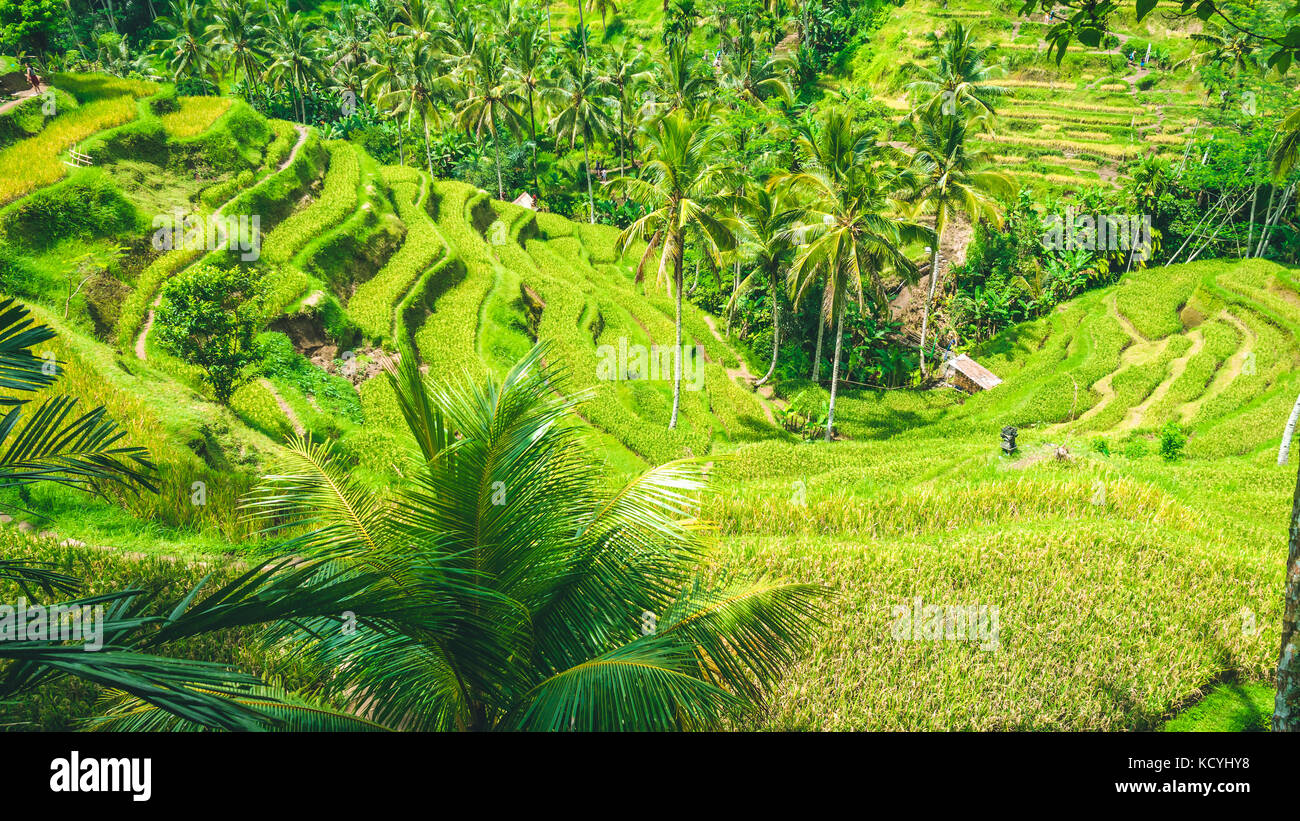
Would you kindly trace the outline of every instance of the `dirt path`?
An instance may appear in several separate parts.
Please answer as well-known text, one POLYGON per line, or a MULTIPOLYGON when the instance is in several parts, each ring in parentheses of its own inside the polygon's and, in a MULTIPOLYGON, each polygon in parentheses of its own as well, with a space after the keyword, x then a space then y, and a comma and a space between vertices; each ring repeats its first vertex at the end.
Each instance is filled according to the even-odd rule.
MULTIPOLYGON (((947 275, 953 266, 965 264, 968 247, 975 229, 963 214, 958 213, 953 215, 946 230, 940 250, 940 287, 948 282, 947 275)), ((929 270, 913 285, 904 285, 890 303, 893 319, 904 322, 904 329, 910 329, 919 337, 922 315, 930 280, 929 270)), ((932 326, 938 325, 932 313, 932 326)), ((923 264, 927 269, 929 264, 928 260, 923 264)), ((936 291, 936 302, 939 295, 936 291)))
MULTIPOLYGON (((740 368, 724 368, 728 377, 735 382, 748 390, 753 390, 759 398, 760 405, 768 421, 775 426, 777 423, 771 405, 775 404, 778 408, 784 408, 786 403, 774 397, 774 391, 770 384, 755 389, 754 384, 759 378, 750 371, 743 357, 738 357, 740 368)), ((721 343, 727 345, 726 340, 718 330, 713 317, 707 313, 702 313, 704 320, 714 337, 721 343)))
POLYGON ((294 128, 298 135, 297 140, 286 159, 278 166, 277 173, 284 170, 293 162, 306 139, 308 134, 306 126, 294 124, 294 128))
MULTIPOLYGON (((147 348, 146 341, 155 319, 155 308, 161 303, 161 287, 160 292, 151 304, 134 345, 134 351, 138 360, 147 360, 147 348)), ((285 170, 296 158, 307 137, 308 132, 306 126, 296 125, 294 127, 298 134, 298 139, 285 160, 280 163, 275 173, 285 170)), ((239 197, 242 191, 219 206, 213 213, 212 217, 219 217, 226 206, 239 197)), ((194 262, 177 272, 177 276, 204 258, 201 257, 194 262)))
POLYGON ((273 385, 268 379, 263 378, 258 381, 272 396, 275 400, 281 411, 289 421, 296 435, 301 437, 306 433, 306 429, 293 409, 281 395, 276 390, 273 385))
MULTIPOLYGON (((0 114, 7 112, 38 93, 33 89, 30 88, 18 91, 15 95, 15 99, 6 102, 0 105, 0 114)), ((52 87, 48 86, 44 87, 48 89, 52 87)))

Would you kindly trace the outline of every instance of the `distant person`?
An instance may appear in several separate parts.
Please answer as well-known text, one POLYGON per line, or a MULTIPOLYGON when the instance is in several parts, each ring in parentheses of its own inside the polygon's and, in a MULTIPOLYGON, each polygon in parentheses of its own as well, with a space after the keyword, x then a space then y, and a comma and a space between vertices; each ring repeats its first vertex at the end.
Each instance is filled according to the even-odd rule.
POLYGON ((32 88, 34 93, 40 93, 40 78, 31 65, 30 64, 26 66, 26 80, 32 88))

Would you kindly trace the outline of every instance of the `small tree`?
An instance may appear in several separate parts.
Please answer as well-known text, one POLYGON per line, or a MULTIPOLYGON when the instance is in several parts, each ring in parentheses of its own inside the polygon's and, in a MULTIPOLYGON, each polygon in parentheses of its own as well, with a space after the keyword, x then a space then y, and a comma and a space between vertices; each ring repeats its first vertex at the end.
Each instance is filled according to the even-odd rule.
POLYGON ((205 263, 166 283, 155 319, 161 343, 184 360, 201 368, 218 401, 225 405, 241 381, 244 369, 254 358, 253 338, 261 317, 259 293, 260 277, 251 270, 237 266, 227 269, 205 263))
POLYGON ((1187 439, 1187 435, 1175 421, 1169 421, 1160 430, 1160 455, 1167 461, 1175 461, 1181 458, 1187 439))

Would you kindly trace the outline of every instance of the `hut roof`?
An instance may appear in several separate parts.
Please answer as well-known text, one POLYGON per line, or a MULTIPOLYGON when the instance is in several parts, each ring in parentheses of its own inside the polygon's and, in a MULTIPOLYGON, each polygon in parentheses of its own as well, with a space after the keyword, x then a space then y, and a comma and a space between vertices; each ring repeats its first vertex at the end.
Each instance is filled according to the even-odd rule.
POLYGON ((986 390, 1001 384, 1002 380, 964 353, 948 361, 947 367, 957 371, 969 379, 981 389, 986 390))

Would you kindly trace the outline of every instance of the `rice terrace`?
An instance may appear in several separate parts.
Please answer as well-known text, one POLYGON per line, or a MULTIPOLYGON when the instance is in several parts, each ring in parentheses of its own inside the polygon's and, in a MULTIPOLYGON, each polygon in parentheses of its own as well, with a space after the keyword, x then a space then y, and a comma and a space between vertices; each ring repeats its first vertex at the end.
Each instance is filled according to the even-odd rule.
POLYGON ((556 0, 0 0, 0 726, 9 731, 269 730, 274 731, 1288 731, 1300 729, 1300 495, 1291 441, 1300 411, 1300 106, 1294 0, 556 0))

